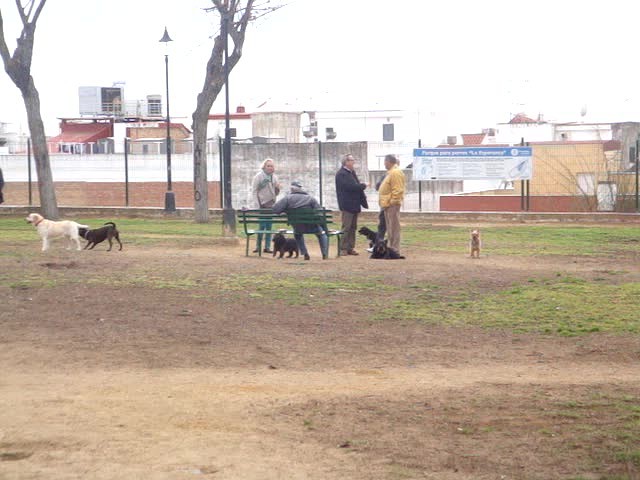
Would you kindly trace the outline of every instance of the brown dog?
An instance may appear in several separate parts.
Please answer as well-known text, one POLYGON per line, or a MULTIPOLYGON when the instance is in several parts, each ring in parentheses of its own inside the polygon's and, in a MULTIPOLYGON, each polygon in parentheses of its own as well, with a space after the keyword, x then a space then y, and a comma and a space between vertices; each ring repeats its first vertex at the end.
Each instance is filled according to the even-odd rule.
POLYGON ((98 244, 106 240, 109 242, 109 247, 106 251, 111 251, 112 247, 112 240, 115 239, 119 245, 119 250, 122 250, 122 244, 119 237, 119 233, 114 222, 106 222, 103 227, 97 229, 79 228, 79 235, 87 241, 87 243, 83 249, 93 249, 98 244))
POLYGON ((481 241, 480 233, 478 229, 471 230, 470 245, 470 254, 471 258, 479 258, 480 255, 481 241))

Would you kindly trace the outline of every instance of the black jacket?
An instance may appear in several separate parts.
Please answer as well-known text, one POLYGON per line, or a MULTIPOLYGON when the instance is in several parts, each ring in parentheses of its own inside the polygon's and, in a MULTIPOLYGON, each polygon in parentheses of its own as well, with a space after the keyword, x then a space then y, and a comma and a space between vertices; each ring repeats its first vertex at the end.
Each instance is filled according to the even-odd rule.
POLYGON ((343 167, 341 167, 337 173, 335 178, 337 198, 338 202, 339 210, 354 213, 361 212, 361 207, 368 208, 367 198, 364 192, 367 184, 360 183, 355 173, 343 167))

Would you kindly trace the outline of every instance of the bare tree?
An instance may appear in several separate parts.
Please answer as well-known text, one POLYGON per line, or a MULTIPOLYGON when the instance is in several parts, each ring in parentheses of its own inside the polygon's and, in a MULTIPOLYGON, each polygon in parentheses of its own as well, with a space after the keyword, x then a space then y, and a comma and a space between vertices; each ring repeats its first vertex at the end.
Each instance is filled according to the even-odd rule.
POLYGON ((47 0, 16 0, 17 9, 22 25, 21 35, 17 39, 17 46, 12 56, 5 41, 4 24, 1 7, 0 11, 0 52, 6 72, 20 91, 25 105, 38 177, 38 183, 41 207, 43 215, 48 218, 58 219, 58 209, 51 171, 44 127, 41 115, 39 94, 31 74, 31 67, 35 32, 37 21, 47 0))
POLYGON ((206 67, 205 78, 202 90, 198 95, 196 109, 193 114, 194 156, 194 200, 195 220, 199 223, 209 222, 207 173, 206 167, 207 128, 209 114, 213 104, 225 84, 227 75, 231 72, 241 58, 247 27, 249 22, 281 7, 272 5, 270 0, 263 1, 247 0, 212 0, 213 6, 206 10, 216 13, 219 17, 220 30, 215 37, 209 60, 206 67), (226 44, 230 37, 233 44, 233 48, 226 44), (228 52, 225 65, 225 46, 228 52))
POLYGON ((617 211, 625 211, 628 207, 629 200, 633 192, 632 171, 629 167, 629 160, 625 161, 623 150, 625 142, 613 141, 604 142, 600 140, 600 145, 583 145, 573 144, 558 148, 557 155, 550 155, 541 161, 545 171, 553 174, 554 186, 559 194, 574 196, 576 201, 575 208, 586 211, 597 211, 602 208, 613 208, 617 211))

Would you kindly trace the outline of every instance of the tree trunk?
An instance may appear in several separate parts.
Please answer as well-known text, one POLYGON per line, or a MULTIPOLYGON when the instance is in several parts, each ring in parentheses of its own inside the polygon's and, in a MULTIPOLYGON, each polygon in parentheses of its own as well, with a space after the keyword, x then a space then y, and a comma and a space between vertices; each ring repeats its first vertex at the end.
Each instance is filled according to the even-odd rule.
POLYGON ((0 53, 6 72, 21 92, 25 106, 31 136, 37 173, 40 198, 41 212, 48 219, 58 219, 58 210, 49 159, 46 137, 41 115, 39 95, 30 72, 36 24, 38 18, 47 0, 31 0, 24 5, 16 0, 17 9, 22 21, 23 27, 21 35, 17 38, 17 45, 12 57, 5 41, 4 28, 4 22, 0 8, 0 53))
POLYGON ((209 219, 207 174, 206 167, 207 145, 207 132, 208 116, 214 101, 222 87, 224 80, 220 67, 222 47, 223 43, 219 36, 214 41, 211 57, 208 61, 204 84, 202 92, 198 95, 196 109, 192 116, 193 122, 194 152, 194 215, 196 223, 207 223, 209 219))
POLYGON ((207 167, 207 133, 208 111, 204 111, 200 101, 193 115, 193 138, 194 186, 194 216, 196 223, 209 223, 209 217, 207 167))
POLYGON ((41 116, 39 94, 34 84, 33 80, 30 76, 28 81, 21 90, 26 110, 31 139, 38 178, 38 182, 41 210, 42 215, 46 218, 56 220, 59 218, 59 214, 53 181, 44 126, 41 116))

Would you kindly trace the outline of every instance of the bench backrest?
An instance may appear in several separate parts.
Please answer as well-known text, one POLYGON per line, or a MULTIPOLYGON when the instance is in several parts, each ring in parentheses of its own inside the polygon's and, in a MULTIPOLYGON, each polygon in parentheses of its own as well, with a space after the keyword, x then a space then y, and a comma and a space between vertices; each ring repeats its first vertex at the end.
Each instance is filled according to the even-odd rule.
POLYGON ((309 208, 302 208, 300 209, 292 209, 284 214, 276 214, 270 209, 247 209, 238 211, 238 222, 243 225, 245 233, 253 226, 265 221, 269 221, 273 224, 293 225, 321 225, 326 230, 327 225, 333 223, 332 211, 324 208, 317 209, 309 208))
POLYGON ((253 225, 257 225, 265 221, 269 221, 273 224, 278 224, 287 225, 287 216, 284 214, 276 214, 270 209, 246 209, 238 211, 238 222, 243 225, 245 232, 253 225))
POLYGON ((318 209, 302 208, 300 209, 292 209, 287 212, 287 223, 290 225, 300 225, 304 224, 319 225, 326 225, 332 223, 332 211, 324 208, 318 209))

